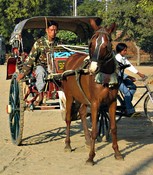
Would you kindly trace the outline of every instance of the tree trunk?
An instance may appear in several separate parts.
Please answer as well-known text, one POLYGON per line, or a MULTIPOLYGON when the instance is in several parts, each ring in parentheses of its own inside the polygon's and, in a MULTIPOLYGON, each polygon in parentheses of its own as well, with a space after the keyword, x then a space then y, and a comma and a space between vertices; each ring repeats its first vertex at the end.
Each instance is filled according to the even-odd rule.
POLYGON ((136 62, 137 66, 139 66, 141 62, 140 57, 140 47, 138 46, 137 45, 135 41, 134 44, 137 50, 137 64, 136 62))

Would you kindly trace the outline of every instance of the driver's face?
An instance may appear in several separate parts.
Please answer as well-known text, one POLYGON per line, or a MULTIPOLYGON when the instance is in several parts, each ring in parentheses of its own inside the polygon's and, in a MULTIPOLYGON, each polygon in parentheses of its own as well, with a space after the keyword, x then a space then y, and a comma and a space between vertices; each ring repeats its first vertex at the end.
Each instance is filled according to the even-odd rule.
POLYGON ((46 29, 47 34, 50 41, 53 40, 54 40, 55 36, 56 38, 57 30, 58 32, 57 26, 54 25, 50 26, 50 27, 46 29))

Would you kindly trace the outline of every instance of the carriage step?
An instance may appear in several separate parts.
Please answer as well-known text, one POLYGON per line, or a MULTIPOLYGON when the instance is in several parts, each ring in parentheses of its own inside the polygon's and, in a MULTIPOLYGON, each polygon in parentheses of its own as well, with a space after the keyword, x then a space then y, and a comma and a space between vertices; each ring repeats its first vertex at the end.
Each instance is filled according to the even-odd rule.
POLYGON ((36 106, 35 105, 34 110, 45 110, 56 109, 60 109, 60 106, 58 105, 53 105, 45 106, 41 105, 43 106, 36 106))

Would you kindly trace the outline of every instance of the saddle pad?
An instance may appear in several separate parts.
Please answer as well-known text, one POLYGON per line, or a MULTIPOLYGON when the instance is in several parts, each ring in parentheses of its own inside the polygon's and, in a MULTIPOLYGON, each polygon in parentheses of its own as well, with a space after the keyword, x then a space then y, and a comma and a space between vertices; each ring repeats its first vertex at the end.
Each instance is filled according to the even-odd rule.
POLYGON ((112 74, 106 74, 104 73, 100 72, 96 74, 95 78, 95 82, 99 84, 108 84, 110 86, 117 84, 118 84, 118 82, 117 73, 115 72, 112 74))

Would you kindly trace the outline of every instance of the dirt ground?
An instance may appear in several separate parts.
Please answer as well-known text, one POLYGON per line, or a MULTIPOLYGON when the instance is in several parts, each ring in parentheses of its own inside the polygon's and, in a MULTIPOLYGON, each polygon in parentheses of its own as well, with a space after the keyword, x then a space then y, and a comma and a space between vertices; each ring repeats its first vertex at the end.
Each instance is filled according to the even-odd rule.
MULTIPOLYGON (((85 141, 80 120, 72 123, 71 142, 75 151, 71 152, 64 152, 65 127, 65 123, 62 119, 60 110, 25 112, 24 131, 22 144, 21 146, 17 146, 12 143, 10 135, 8 115, 6 112, 6 106, 8 103, 8 99, 10 80, 6 80, 6 65, 1 65, 0 68, 0 174, 5 175, 19 175, 17 174, 26 175, 78 175, 111 175, 151 175, 153 172, 153 125, 145 117, 143 111, 143 103, 140 104, 136 110, 142 112, 142 117, 137 119, 129 118, 124 118, 117 124, 118 128, 118 142, 120 150, 124 157, 124 161, 118 161, 114 159, 114 157, 111 140, 107 142, 97 142, 96 147, 95 166, 87 166, 85 163, 88 157, 89 151, 85 146, 85 141)), ((152 67, 138 67, 139 70, 147 75, 152 74, 152 67)), ((138 97, 141 92, 140 90, 134 97, 138 97)))

